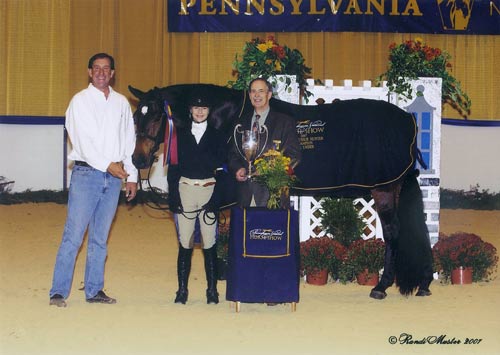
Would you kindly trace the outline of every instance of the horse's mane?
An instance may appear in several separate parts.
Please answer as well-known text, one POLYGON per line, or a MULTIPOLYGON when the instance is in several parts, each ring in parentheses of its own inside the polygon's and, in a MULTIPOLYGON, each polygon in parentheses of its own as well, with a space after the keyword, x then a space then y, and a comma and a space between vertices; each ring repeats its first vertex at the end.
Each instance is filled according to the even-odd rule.
POLYGON ((167 101, 171 107, 174 123, 179 127, 183 127, 190 121, 189 114, 189 107, 188 102, 193 91, 204 91, 210 96, 212 103, 212 107, 209 119, 209 123, 218 129, 227 130, 231 128, 235 120, 240 116, 243 111, 249 109, 249 101, 246 96, 246 92, 212 84, 179 84, 157 89, 162 99, 167 101))

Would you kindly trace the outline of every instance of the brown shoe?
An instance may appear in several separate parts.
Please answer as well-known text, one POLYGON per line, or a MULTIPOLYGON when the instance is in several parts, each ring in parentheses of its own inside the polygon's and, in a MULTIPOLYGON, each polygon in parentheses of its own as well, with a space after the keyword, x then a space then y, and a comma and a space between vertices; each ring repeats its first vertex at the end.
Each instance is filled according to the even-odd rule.
POLYGON ((59 294, 55 294, 51 297, 50 298, 49 305, 53 305, 59 307, 66 307, 67 305, 65 301, 63 296, 59 294))
POLYGON ((96 303, 111 304, 115 304, 117 300, 108 296, 101 290, 93 297, 85 300, 89 303, 96 303))

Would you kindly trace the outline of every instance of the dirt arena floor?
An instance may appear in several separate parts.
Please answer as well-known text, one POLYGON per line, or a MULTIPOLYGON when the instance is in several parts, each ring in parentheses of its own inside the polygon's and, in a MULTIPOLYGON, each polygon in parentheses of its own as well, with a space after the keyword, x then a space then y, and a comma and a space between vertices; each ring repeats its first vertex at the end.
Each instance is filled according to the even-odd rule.
MULTIPOLYGON (((325 286, 313 286, 300 282, 300 299, 296 312, 291 312, 289 305, 268 306, 261 304, 242 304, 241 313, 236 313, 232 303, 225 301, 225 281, 219 283, 221 304, 207 306, 205 298, 205 281, 201 250, 194 250, 189 300, 185 306, 172 303, 176 287, 176 242, 173 223, 166 213, 155 211, 143 206, 134 207, 120 206, 111 234, 106 272, 105 291, 119 300, 116 305, 87 304, 80 289, 82 285, 86 246, 81 251, 76 266, 72 292, 66 308, 48 307, 48 297, 55 258, 65 220, 66 206, 49 203, 0 206, 0 354, 220 354, 500 354, 500 280, 463 286, 445 285, 436 280, 431 286, 432 297, 402 297, 395 288, 388 289, 388 296, 383 302, 368 298, 370 287, 353 284, 346 285, 330 283, 325 286), (391 345, 392 339, 409 340, 391 345)), ((441 210, 441 231, 448 234, 458 231, 474 232, 500 249, 500 211, 441 210)))

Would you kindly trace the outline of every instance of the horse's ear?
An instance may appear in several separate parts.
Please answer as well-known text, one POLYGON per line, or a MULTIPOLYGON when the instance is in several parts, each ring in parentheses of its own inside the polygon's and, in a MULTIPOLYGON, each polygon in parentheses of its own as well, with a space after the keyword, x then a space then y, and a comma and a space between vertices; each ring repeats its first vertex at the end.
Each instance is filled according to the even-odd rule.
POLYGON ((135 88, 130 85, 129 84, 128 88, 131 93, 137 98, 140 100, 145 96, 145 93, 140 90, 135 88))

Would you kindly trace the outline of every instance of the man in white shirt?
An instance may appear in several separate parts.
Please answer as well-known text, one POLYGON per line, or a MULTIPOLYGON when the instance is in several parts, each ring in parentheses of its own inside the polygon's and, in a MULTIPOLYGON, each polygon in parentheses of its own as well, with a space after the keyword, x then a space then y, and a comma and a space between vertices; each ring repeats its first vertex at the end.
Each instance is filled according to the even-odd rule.
POLYGON ((105 53, 98 53, 90 58, 87 71, 91 81, 88 87, 75 95, 72 99, 66 112, 65 126, 73 148, 67 158, 75 161, 72 173, 69 193, 67 217, 63 235, 56 259, 49 304, 61 307, 66 307, 66 300, 70 293, 76 257, 88 226, 88 247, 84 283, 87 303, 115 304, 117 300, 108 296, 103 292, 104 280, 104 267, 107 254, 107 242, 110 228, 115 215, 123 179, 126 179, 126 195, 129 202, 136 196, 138 171, 132 163, 132 156, 135 146, 135 133, 132 112, 127 99, 112 89, 110 82, 115 72, 113 57, 105 53))

